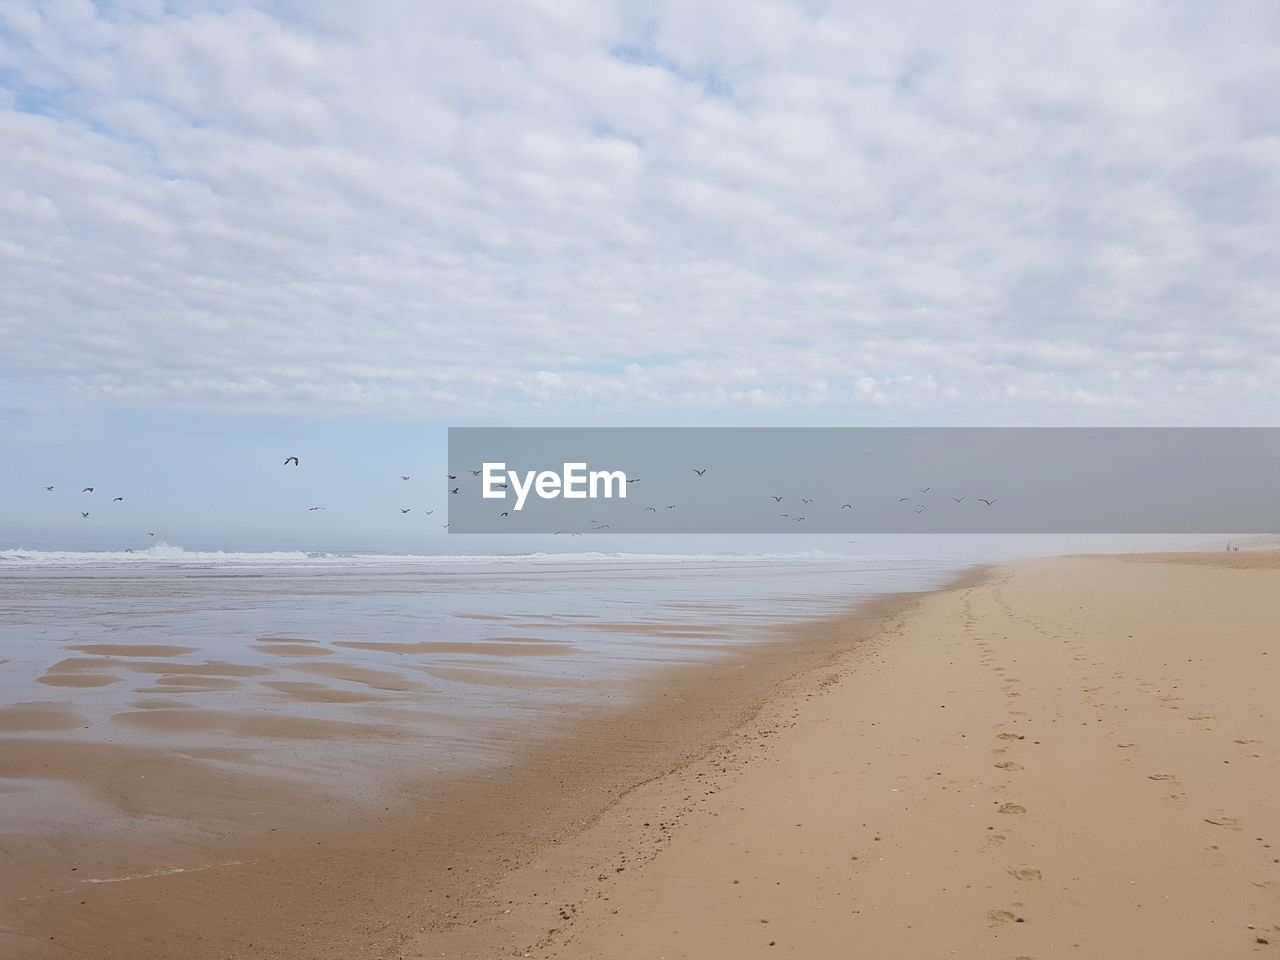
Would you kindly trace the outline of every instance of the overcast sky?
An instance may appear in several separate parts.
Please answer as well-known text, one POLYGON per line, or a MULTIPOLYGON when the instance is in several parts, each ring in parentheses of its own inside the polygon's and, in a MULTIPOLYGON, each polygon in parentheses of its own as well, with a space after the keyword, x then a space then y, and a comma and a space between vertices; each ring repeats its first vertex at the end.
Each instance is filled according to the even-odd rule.
POLYGON ((206 506, 207 530, 260 525, 286 504, 227 493, 301 448, 333 463, 327 482, 371 498, 393 472, 437 471, 447 424, 1277 424, 1280 381, 1280 8, 1276 3, 790 3, 424 2, 0 2, 0 440, 21 464, 0 479, 10 527, 33 522, 30 488, 52 482, 83 485, 99 470, 179 515, 176 483, 206 506))

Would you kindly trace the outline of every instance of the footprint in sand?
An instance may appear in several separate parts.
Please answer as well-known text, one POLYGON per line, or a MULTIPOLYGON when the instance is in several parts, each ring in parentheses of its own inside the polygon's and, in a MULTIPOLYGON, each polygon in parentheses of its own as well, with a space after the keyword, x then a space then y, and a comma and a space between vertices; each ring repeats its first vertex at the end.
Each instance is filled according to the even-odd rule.
POLYGON ((1208 817, 1203 818, 1206 823, 1219 826, 1238 831, 1241 829, 1237 818, 1224 816, 1217 816, 1212 818, 1208 817))
POLYGON ((1023 814, 1027 811, 1025 807, 1016 803, 1004 803, 997 808, 997 812, 1001 814, 1014 815, 1023 814))
POLYGON ((1037 881, 1042 879, 1042 871, 1036 868, 1024 867, 1014 867, 1009 870, 1010 875, 1017 879, 1025 881, 1037 881))
POLYGON ((1155 781, 1178 781, 1178 775, 1167 773, 1159 773, 1148 775, 1148 779, 1155 781))
POLYGON ((994 926, 1012 923, 1018 923, 1025 922, 1024 919, 1013 912, 1008 910, 988 910, 987 915, 988 923, 994 926))
POLYGON ((1024 740, 1026 736, 1010 733, 998 733, 998 739, 1005 740, 1024 740))
POLYGON ((1016 771, 1024 769, 1022 765, 1013 761, 1000 761, 995 764, 996 768, 1012 771, 1016 771))

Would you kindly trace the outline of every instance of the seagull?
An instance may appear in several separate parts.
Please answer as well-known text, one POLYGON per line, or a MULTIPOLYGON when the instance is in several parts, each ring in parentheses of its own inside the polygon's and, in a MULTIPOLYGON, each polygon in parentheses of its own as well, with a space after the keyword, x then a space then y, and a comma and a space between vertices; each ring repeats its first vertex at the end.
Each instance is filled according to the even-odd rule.
POLYGON ((841 509, 844 510, 850 510, 852 509, 852 505, 847 503, 842 505, 841 509))
POLYGON ((928 506, 923 504, 918 504, 913 508, 915 513, 919 514, 923 512, 928 506))
POLYGON ((962 497, 956 498, 954 497, 952 498, 955 503, 960 503, 964 501, 966 497, 962 497))
POLYGON ((471 472, 473 476, 480 476, 482 471, 478 470, 472 470, 471 472))
POLYGON ((428 510, 424 511, 424 513, 429 516, 433 514, 435 510, 428 510))
POLYGON ((810 504, 814 503, 814 499, 810 498, 801 498, 802 502, 806 504, 810 504))
POLYGON ((639 482, 639 478, 628 478, 626 482, 629 484, 639 482))
POLYGON ((500 515, 500 517, 504 518, 509 517, 509 512, 503 511, 500 515))
POLYGON ((898 503, 904 502, 910 502, 910 498, 908 497, 902 497, 904 498, 899 498, 898 503))
POLYGON ((449 474, 448 479, 452 481, 457 479, 457 475, 449 474))
POLYGON ((81 512, 82 519, 83 518, 87 518, 91 515, 87 512, 81 512))
POLYGON ((672 504, 674 505, 667 505, 666 508, 668 510, 677 508, 676 507, 676 505, 672 504))
POLYGON ((922 493, 927 493, 932 488, 928 486, 919 491, 922 493))
POLYGON ((401 508, 400 511, 402 515, 411 512, 411 508, 401 508))
POLYGON ((505 490, 509 488, 509 484, 507 483, 496 484, 496 489, 500 489, 505 490))
POLYGON ((46 486, 46 491, 51 492, 54 490, 54 486, 46 486))
POLYGON ((457 495, 459 492, 460 488, 456 487, 450 490, 451 495, 457 495))
POLYGON ((402 481, 407 481, 411 479, 411 477, 402 475, 401 477, 402 481))
POLYGON ((595 526, 592 529, 596 531, 608 529, 611 527, 608 523, 595 526))
POLYGON ((997 500, 998 498, 987 499, 985 498, 977 498, 989 507, 993 505, 997 500))
POLYGON ((652 506, 648 506, 644 508, 646 512, 655 512, 656 514, 656 508, 652 506))
POLYGON ((152 537, 156 536, 154 532, 149 532, 148 531, 147 536, 152 537))
POLYGON ((784 497, 778 496, 772 496, 772 499, 776 502, 774 503, 778 503, 782 502, 783 498, 784 497))
POLYGON ((308 508, 308 511, 311 512, 324 510, 325 508, 321 506, 313 506, 308 508))
POLYGON ((94 488, 92 487, 85 487, 87 488, 83 488, 82 493, 90 493, 94 492, 94 488))
POLYGON ((696 468, 692 468, 693 470, 699 477, 704 476, 707 471, 707 468, 702 468, 700 469, 696 468))
POLYGON ((806 518, 802 516, 797 516, 795 517, 790 517, 793 521, 800 522, 804 521, 806 518))
POLYGON ((295 456, 290 456, 285 459, 284 463, 287 467, 291 462, 294 466, 300 466, 299 458, 295 456))
POLYGON ((114 500, 111 502, 123 502, 124 498, 122 497, 117 497, 112 499, 114 500))
POLYGON ((441 524, 442 528, 447 529, 450 525, 447 521, 446 523, 442 525, 441 524))

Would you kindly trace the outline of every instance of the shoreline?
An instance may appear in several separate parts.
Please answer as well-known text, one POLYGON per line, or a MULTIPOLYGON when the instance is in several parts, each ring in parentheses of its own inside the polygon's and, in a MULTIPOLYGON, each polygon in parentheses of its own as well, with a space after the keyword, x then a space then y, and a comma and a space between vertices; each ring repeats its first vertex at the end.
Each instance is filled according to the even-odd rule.
MULTIPOLYGON (((1192 554, 1063 557, 971 568, 946 587, 862 601, 844 615, 794 623, 781 641, 746 644, 721 661, 668 667, 649 676, 647 697, 629 707, 567 710, 520 761, 490 776, 457 779, 369 823, 332 811, 311 811, 292 835, 243 838, 232 868, 93 887, 92 909, 70 903, 44 916, 72 943, 98 957, 395 958, 669 958, 821 956, 836 942, 887 960, 934 956, 1034 958, 1254 957, 1280 945, 1280 835, 1274 835, 1274 797, 1280 794, 1280 645, 1273 630, 1280 554, 1192 554)), ((82 952, 0 936, 0 945, 17 957, 72 957, 82 952)), ((398 785, 402 801, 417 787, 412 777, 398 785)))
MULTIPOLYGON (((759 710, 787 680, 817 668, 867 636, 927 593, 909 592, 856 601, 846 614, 770 629, 766 639, 744 641, 711 661, 669 665, 647 673, 633 688, 640 693, 631 704, 565 708, 532 742, 518 742, 520 758, 499 769, 442 778, 406 775, 390 785, 383 808, 320 804, 287 784, 239 777, 234 790, 209 782, 223 806, 211 802, 194 823, 204 838, 172 837, 168 847, 151 851, 150 865, 114 877, 93 871, 91 852, 72 843, 62 868, 40 879, 45 894, 24 900, 0 933, 0 946, 22 957, 71 957, 87 951, 101 958, 191 957, 390 957, 425 930, 449 929, 466 920, 489 888, 536 853, 581 832, 638 785, 666 776, 701 757, 759 710), (184 867, 172 868, 176 850, 184 867)), ((15 769, 14 749, 25 751, 18 766, 38 776, 40 743, 37 739, 0 741, 7 767, 15 769)), ((95 763, 88 750, 80 762, 95 763)))

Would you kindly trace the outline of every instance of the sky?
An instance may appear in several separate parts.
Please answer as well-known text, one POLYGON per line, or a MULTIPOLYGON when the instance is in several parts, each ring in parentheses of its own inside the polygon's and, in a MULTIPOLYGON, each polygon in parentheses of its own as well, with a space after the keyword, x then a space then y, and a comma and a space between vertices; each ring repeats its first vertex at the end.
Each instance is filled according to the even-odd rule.
POLYGON ((123 542, 159 525, 173 541, 439 546, 444 531, 421 510, 444 510, 445 429, 463 425, 1278 425, 1280 383, 1280 7, 1273 3, 717 2, 342 2, 0 2, 0 460, 0 544, 123 542), (289 475, 280 464, 296 453, 304 466, 289 475))

